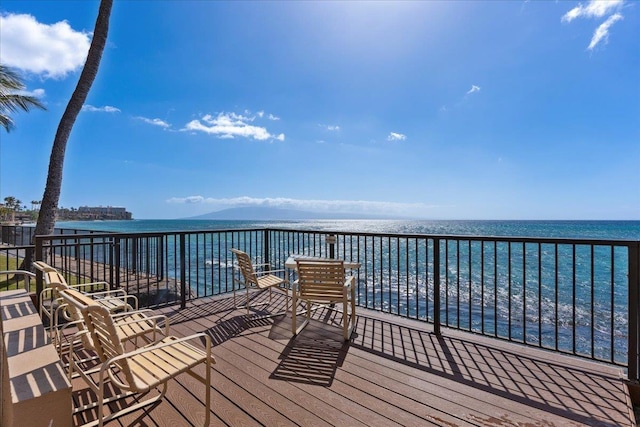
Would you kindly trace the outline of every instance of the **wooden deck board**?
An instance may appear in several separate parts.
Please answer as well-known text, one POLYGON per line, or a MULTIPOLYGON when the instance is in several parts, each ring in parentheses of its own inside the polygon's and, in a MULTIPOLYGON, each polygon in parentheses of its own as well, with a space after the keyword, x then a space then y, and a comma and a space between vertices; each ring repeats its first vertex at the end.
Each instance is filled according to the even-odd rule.
MULTIPOLYGON (((269 425, 338 426, 506 426, 619 426, 634 425, 626 389, 618 368, 466 333, 445 329, 441 338, 433 335, 430 325, 359 308, 355 332, 350 342, 343 343, 339 327, 341 313, 323 309, 314 312, 312 321, 296 339, 291 338, 291 315, 268 317, 268 313, 284 309, 284 296, 274 295, 274 303, 261 312, 234 309, 232 298, 222 297, 194 300, 183 311, 173 306, 157 310, 170 317, 172 335, 183 336, 203 331, 211 336, 216 363, 212 369, 212 406, 211 425, 248 426, 269 425)), ((108 425, 199 425, 203 417, 204 386, 187 374, 169 383, 167 397, 160 403, 114 421, 108 425)), ((74 397, 90 401, 91 397, 81 380, 74 380, 74 397)))

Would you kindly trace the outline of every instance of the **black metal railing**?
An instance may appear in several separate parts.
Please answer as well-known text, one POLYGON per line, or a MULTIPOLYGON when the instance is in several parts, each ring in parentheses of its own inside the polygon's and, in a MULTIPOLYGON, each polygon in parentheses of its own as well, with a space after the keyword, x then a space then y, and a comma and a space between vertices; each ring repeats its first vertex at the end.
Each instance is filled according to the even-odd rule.
MULTIPOLYGON (((387 313, 431 323, 436 333, 447 327, 626 367, 630 379, 638 380, 640 245, 639 241, 462 236, 446 236, 314 231, 283 229, 235 229, 185 232, 61 234, 36 237, 35 258, 44 260, 61 269, 74 281, 106 280, 137 294, 145 306, 180 303, 184 307, 189 299, 225 293, 233 289, 233 259, 230 252, 231 247, 241 248, 259 262, 270 262, 274 269, 282 269, 290 253, 336 258, 359 262, 361 266, 356 272, 358 305, 387 313)), ((20 258, 20 252, 6 255, 20 258)))
MULTIPOLYGON (((619 365, 627 365, 631 359, 635 366, 629 366, 630 374, 637 376, 637 327, 628 319, 637 319, 639 243, 634 241, 620 241, 462 236, 389 235, 335 232, 335 257, 360 262, 361 268, 356 272, 358 304, 376 310, 433 323, 436 332, 444 326, 619 365)), ((325 232, 310 231, 271 230, 272 262, 281 267, 286 254, 298 252, 328 257, 333 245, 326 245, 325 232)))

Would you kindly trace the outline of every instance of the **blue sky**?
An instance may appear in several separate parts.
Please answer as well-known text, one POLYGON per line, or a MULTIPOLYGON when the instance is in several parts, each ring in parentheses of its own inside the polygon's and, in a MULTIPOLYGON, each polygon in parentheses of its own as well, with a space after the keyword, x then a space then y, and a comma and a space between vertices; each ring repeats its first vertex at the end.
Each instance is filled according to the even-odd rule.
MULTIPOLYGON (((68 141, 60 207, 124 206, 138 219, 182 218, 238 206, 273 206, 309 210, 400 215, 429 219, 640 219, 640 3, 629 1, 592 2, 560 1, 290 2, 114 1, 108 42, 96 80, 68 141)), ((50 152, 57 125, 82 69, 97 14, 99 1, 1 1, 0 62, 19 71, 29 92, 41 98, 48 110, 14 114, 16 128, 9 133, 0 129, 0 198, 15 196, 28 206, 43 195, 50 152)))

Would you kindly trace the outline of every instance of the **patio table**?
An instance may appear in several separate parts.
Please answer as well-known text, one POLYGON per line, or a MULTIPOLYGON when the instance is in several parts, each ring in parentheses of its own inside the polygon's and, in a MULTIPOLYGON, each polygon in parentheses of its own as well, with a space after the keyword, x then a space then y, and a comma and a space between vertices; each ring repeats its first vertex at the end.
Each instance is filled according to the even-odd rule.
MULTIPOLYGON (((288 275, 290 270, 297 270, 297 265, 296 261, 299 260, 324 261, 338 261, 341 259, 335 259, 324 257, 319 257, 303 255, 291 254, 285 262, 287 280, 289 279, 288 275)), ((360 268, 361 264, 357 262, 353 261, 344 261, 344 266, 346 270, 356 270, 360 268)))

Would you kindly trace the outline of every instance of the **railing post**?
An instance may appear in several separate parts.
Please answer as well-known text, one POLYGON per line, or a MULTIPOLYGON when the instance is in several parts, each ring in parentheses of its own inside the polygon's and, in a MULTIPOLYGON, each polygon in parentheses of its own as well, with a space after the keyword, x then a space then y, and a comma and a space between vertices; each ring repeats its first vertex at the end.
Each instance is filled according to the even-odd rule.
POLYGON ((157 254, 158 252, 157 259, 157 269, 156 273, 158 276, 159 280, 164 280, 164 247, 165 235, 159 236, 157 241, 158 249, 157 254))
POLYGON ((631 382, 640 380, 639 375, 639 362, 638 357, 640 336, 639 338, 640 329, 639 325, 640 319, 640 312, 639 308, 640 302, 640 241, 633 244, 629 245, 629 265, 628 278, 629 282, 628 299, 628 313, 629 317, 628 324, 628 378, 631 382))
MULTIPOLYGON (((41 269, 36 269, 36 306, 39 307, 40 305, 40 295, 43 289, 43 277, 41 269)), ((43 246, 42 237, 35 236, 35 261, 43 261, 43 246)))
POLYGON ((326 236, 326 243, 328 244, 329 248, 329 258, 333 259, 336 257, 335 250, 336 239, 336 235, 332 234, 330 234, 326 236))
POLYGON ((263 260, 271 265, 270 254, 269 228, 267 228, 263 230, 263 260))
MULTIPOLYGON (((121 261, 120 238, 116 236, 113 241, 113 244, 111 248, 112 253, 110 255, 110 272, 110 283, 114 283, 114 276, 115 278, 115 288, 119 289, 121 284, 120 281, 120 263, 121 261)), ((129 291, 127 288, 127 292, 129 291)))
POLYGON ((134 236, 131 240, 131 265, 130 270, 131 268, 132 273, 137 274, 138 272, 138 265, 137 261, 138 255, 138 248, 139 238, 134 236))
POLYGON ((186 238, 185 233, 180 233, 180 274, 181 304, 181 308, 184 309, 186 308, 186 238))
POLYGON ((434 238, 434 243, 433 248, 434 253, 433 257, 434 279, 434 333, 439 336, 441 335, 440 304, 440 238, 434 238))

